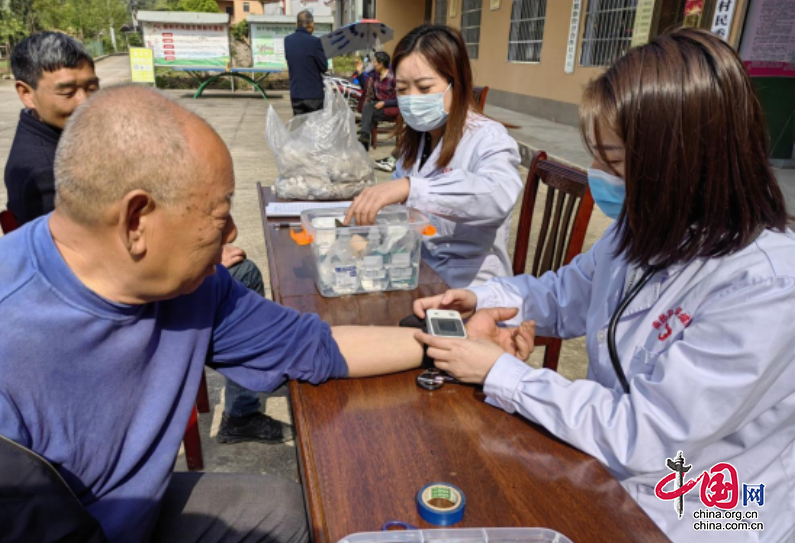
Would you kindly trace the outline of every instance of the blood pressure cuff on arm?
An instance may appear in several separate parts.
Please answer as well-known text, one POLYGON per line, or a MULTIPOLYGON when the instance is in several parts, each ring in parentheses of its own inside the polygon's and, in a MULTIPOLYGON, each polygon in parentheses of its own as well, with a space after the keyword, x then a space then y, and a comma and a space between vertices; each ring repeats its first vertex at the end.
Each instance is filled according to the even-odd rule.
MULTIPOLYGON (((425 333, 428 333, 425 320, 420 319, 414 315, 403 318, 399 323, 399 327, 408 327, 420 329, 425 333)), ((423 347, 423 360, 421 366, 423 368, 435 368, 433 359, 427 355, 428 345, 424 344, 423 347)))

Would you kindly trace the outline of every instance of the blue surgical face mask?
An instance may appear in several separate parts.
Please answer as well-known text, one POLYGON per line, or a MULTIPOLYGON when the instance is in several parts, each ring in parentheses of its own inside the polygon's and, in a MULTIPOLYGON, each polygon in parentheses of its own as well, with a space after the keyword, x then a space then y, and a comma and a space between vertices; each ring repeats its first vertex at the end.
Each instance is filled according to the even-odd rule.
POLYGON ((448 114, 444 109, 444 96, 451 87, 450 83, 445 92, 432 94, 399 96, 397 98, 399 110, 404 121, 414 130, 420 132, 427 132, 441 127, 447 122, 448 114))
POLYGON ((592 196, 595 202, 602 211, 609 217, 616 220, 621 212, 625 199, 625 180, 599 169, 588 168, 587 172, 589 185, 592 196))

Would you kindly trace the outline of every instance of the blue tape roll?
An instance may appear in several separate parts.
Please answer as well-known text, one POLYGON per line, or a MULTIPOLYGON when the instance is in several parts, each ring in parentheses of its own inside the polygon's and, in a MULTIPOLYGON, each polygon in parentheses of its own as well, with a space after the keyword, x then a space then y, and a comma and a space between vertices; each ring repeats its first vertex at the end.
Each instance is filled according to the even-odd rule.
POLYGON ((464 493, 456 487, 447 483, 440 482, 427 485, 418 491, 416 499, 418 512, 422 519, 431 524, 439 526, 449 526, 460 522, 463 518, 466 502, 464 493))

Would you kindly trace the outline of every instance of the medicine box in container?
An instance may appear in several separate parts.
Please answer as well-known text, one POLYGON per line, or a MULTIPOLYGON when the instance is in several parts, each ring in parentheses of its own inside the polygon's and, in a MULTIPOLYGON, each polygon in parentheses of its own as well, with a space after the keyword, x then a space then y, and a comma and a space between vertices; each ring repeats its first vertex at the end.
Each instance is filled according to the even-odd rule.
POLYGON ((377 215, 373 226, 357 226, 354 222, 348 227, 338 226, 345 218, 347 208, 333 208, 308 210, 301 213, 301 219, 304 230, 309 235, 316 268, 315 281, 319 291, 323 297, 336 297, 341 295, 399 290, 412 290, 417 288, 419 275, 422 240, 424 234, 432 233, 428 218, 417 210, 397 205, 384 207, 377 215))
POLYGON ((339 541, 339 543, 573 543, 569 538, 553 530, 542 528, 463 528, 459 529, 402 530, 360 533, 350 535, 339 541))

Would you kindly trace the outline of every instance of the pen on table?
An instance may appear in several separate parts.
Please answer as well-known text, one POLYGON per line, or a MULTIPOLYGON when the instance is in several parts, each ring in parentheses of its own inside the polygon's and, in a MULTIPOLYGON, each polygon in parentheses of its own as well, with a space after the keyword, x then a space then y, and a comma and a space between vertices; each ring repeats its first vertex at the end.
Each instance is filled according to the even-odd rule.
POLYGON ((274 223, 270 223, 272 228, 276 229, 283 228, 288 228, 301 227, 303 223, 299 222, 272 222, 274 223))

